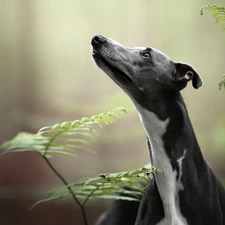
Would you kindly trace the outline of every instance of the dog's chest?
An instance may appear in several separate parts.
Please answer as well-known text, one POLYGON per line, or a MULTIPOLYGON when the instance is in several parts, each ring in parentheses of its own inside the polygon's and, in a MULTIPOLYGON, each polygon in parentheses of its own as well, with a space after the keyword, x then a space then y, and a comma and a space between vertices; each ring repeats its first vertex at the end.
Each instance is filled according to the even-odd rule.
POLYGON ((170 160, 167 156, 164 148, 164 144, 162 138, 163 135, 166 131, 167 126, 169 123, 169 119, 163 121, 159 120, 157 116, 153 113, 149 112, 145 110, 140 111, 139 110, 141 121, 147 133, 148 137, 150 141, 152 152, 151 151, 152 159, 152 166, 162 169, 164 175, 160 174, 155 175, 156 182, 159 193, 163 204, 165 217, 156 225, 187 225, 187 221, 182 215, 180 210, 179 197, 178 192, 184 188, 181 182, 182 170, 182 160, 184 159, 186 151, 184 151, 183 155, 177 160, 177 164, 179 169, 179 176, 177 179, 177 171, 173 170, 171 165, 170 160))
POLYGON ((183 189, 182 183, 178 180, 177 179, 177 172, 172 170, 171 164, 170 163, 166 155, 157 156, 153 153, 153 166, 159 168, 163 171, 164 175, 159 174, 155 176, 157 187, 163 204, 165 217, 156 225, 187 225, 187 221, 186 220, 182 215, 180 209, 178 192, 183 189))

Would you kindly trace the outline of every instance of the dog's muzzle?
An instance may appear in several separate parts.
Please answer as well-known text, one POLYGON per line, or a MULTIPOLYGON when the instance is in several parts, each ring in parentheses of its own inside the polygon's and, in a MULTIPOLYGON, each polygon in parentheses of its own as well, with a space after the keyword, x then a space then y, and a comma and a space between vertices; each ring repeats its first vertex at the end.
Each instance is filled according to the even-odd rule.
POLYGON ((118 51, 118 47, 122 48, 116 44, 111 40, 104 37, 100 35, 96 35, 92 38, 91 42, 92 48, 93 46, 93 51, 92 56, 97 65, 112 78, 115 82, 119 84, 124 83, 124 82, 129 83, 133 81, 133 79, 128 72, 127 68, 125 66, 124 61, 122 64, 121 56, 119 56, 120 52, 118 51))

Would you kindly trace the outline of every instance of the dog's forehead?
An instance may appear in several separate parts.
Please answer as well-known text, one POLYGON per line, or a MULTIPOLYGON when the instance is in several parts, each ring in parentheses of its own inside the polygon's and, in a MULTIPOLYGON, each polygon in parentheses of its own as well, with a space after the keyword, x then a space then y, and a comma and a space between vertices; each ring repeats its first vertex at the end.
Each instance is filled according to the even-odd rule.
POLYGON ((154 59, 154 61, 160 64, 165 67, 173 65, 173 61, 165 54, 159 50, 157 49, 152 48, 152 52, 151 54, 153 55, 154 59))
POLYGON ((153 51, 154 55, 159 57, 160 58, 166 59, 167 60, 171 60, 168 56, 159 50, 154 48, 152 48, 152 53, 153 51))
POLYGON ((154 63, 160 65, 160 68, 166 71, 167 70, 168 72, 173 70, 173 62, 170 57, 165 54, 159 50, 151 47, 136 47, 132 49, 135 51, 143 51, 147 49, 151 49, 152 61, 153 59, 154 63))

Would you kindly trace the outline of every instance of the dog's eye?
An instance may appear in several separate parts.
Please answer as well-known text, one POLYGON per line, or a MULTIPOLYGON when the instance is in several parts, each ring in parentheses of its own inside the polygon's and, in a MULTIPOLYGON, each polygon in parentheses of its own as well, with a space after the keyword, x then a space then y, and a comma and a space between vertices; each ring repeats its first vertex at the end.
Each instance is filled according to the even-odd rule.
POLYGON ((144 58, 151 58, 151 56, 149 52, 145 52, 143 55, 144 58))

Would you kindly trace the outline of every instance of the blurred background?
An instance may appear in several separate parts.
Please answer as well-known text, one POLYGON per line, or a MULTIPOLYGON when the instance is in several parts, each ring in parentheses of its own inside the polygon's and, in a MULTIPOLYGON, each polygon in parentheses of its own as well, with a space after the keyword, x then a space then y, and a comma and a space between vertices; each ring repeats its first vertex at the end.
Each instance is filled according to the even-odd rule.
MULTIPOLYGON (((114 124, 97 129, 98 133, 91 142, 94 154, 88 153, 81 150, 77 151, 79 158, 67 158, 55 159, 51 162, 65 177, 69 182, 76 181, 80 178, 96 176, 101 173, 116 172, 136 169, 148 163, 149 159, 146 144, 145 135, 137 114, 127 96, 100 69, 95 66, 91 57, 91 47, 90 42, 93 35, 97 33, 110 37, 124 45, 131 47, 140 46, 151 46, 160 50, 170 56, 173 60, 187 62, 195 67, 202 77, 204 84, 199 90, 194 90, 190 84, 183 93, 196 134, 205 157, 210 163, 220 178, 225 181, 225 102, 225 90, 219 91, 217 83, 225 72, 225 34, 209 15, 200 16, 199 8, 206 4, 225 5, 223 0, 155 1, 151 0, 127 1, 115 0, 111 1, 101 0, 96 1, 84 0, 0 0, 0 139, 1 143, 12 138, 20 131, 35 132, 41 127, 68 120, 73 120, 107 111, 115 107, 122 106, 128 110, 128 114, 114 124)), ((0 156, 0 225, 56 225, 60 224, 73 225, 83 225, 80 210, 70 198, 56 202, 43 204, 29 211, 32 204, 46 196, 48 190, 61 184, 40 156, 34 153, 15 153, 0 156)), ((93 224, 96 219, 107 206, 109 202, 90 200, 86 207, 89 224, 93 224)))

